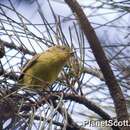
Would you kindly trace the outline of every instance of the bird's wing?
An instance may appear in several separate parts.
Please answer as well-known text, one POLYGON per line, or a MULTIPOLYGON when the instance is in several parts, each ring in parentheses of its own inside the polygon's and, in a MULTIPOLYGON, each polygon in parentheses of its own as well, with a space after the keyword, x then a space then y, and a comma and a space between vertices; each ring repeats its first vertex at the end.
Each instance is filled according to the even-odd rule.
POLYGON ((35 63, 36 63, 36 61, 40 55, 41 54, 37 54, 35 55, 34 55, 32 59, 27 62, 24 66, 21 72, 21 74, 19 78, 20 80, 24 75, 25 71, 29 68, 35 63))

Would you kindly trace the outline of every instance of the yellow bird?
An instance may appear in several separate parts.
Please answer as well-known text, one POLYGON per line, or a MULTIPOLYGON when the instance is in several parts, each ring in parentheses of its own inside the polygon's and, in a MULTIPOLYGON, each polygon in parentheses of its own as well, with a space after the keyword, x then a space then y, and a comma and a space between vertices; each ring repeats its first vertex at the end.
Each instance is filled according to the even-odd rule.
POLYGON ((63 67, 69 59, 73 54, 72 50, 68 47, 66 46, 56 45, 52 47, 51 47, 46 51, 36 55, 28 62, 22 70, 22 72, 19 80, 19 84, 28 88, 37 89, 47 90, 48 86, 52 84, 57 78, 59 73, 63 67))

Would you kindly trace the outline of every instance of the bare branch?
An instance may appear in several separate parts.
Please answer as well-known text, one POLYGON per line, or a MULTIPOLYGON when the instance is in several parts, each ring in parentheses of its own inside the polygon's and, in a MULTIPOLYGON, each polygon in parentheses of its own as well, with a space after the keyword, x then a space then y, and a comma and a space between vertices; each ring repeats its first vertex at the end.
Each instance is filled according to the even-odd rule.
MULTIPOLYGON (((85 106, 97 114, 103 118, 101 119, 108 120, 113 120, 110 116, 109 114, 108 114, 103 110, 91 101, 87 99, 83 96, 76 95, 72 94, 69 94, 63 93, 63 99, 66 100, 70 100, 83 105, 85 106)), ((43 100, 39 101, 39 104, 45 103, 45 100, 47 100, 51 99, 53 101, 57 99, 58 99, 58 95, 60 98, 62 95, 62 93, 56 92, 58 93, 54 92, 50 94, 47 94, 47 96, 41 99, 43 100)), ((113 130, 120 130, 118 126, 112 126, 113 130)), ((75 124, 74 122, 68 114, 69 121, 70 119, 71 124, 75 124)), ((62 113, 63 109, 59 108, 59 112, 62 113)), ((54 101, 54 106, 56 106, 55 102, 54 101)))
MULTIPOLYGON (((98 64, 100 67, 105 79, 107 85, 109 89, 109 90, 114 102, 117 115, 117 117, 118 121, 129 120, 128 112, 127 111, 126 102, 121 90, 120 86, 119 86, 111 68, 108 61, 104 51, 98 38, 94 30, 90 24, 90 23, 87 18, 79 4, 78 4, 76 0, 65 0, 65 1, 69 6, 74 13, 75 13, 77 18, 78 18, 79 22, 80 25, 82 30, 83 30, 86 37, 87 38, 94 55, 98 64)), ((129 130, 129 127, 122 127, 122 130, 129 130)))
POLYGON ((0 41, 0 58, 2 58, 5 54, 5 50, 4 45, 1 39, 0 41))
POLYGON ((35 52, 32 52, 27 49, 23 48, 23 46, 19 47, 17 46, 13 43, 9 43, 5 41, 1 40, 0 39, 0 43, 4 43, 2 44, 8 48, 13 49, 14 49, 18 51, 20 51, 24 53, 25 54, 35 55, 35 52))

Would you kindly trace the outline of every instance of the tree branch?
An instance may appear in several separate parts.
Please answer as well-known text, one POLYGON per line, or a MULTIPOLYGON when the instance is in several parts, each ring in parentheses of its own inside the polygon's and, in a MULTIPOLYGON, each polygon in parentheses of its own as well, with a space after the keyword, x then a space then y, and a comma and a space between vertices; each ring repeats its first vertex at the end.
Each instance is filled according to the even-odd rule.
POLYGON ((103 75, 100 71, 95 69, 95 70, 90 68, 84 67, 82 71, 80 72, 85 73, 87 73, 96 77, 103 81, 104 81, 104 79, 103 75))
POLYGON ((19 47, 12 43, 9 43, 0 39, 0 45, 1 43, 8 48, 18 50, 16 51, 20 51, 24 53, 25 54, 35 55, 35 52, 29 51, 28 49, 21 47, 23 46, 19 47))
POLYGON ((5 54, 5 50, 3 42, 0 40, 0 58, 2 58, 5 54))
MULTIPOLYGON (((92 50, 98 64, 102 72, 107 85, 109 89, 111 95, 114 102, 115 107, 118 121, 129 120, 128 112, 127 111, 126 102, 121 90, 121 89, 116 79, 110 66, 104 51, 98 38, 95 32, 87 18, 79 4, 78 4, 76 0, 65 0, 66 4, 67 3, 78 19, 82 30, 83 30, 85 35, 88 40, 90 46, 92 50)), ((129 127, 122 127, 121 126, 122 130, 129 130, 129 127)))
MULTIPOLYGON (((103 119, 108 121, 109 120, 113 120, 109 115, 95 104, 91 101, 87 99, 83 96, 76 95, 72 94, 60 93, 58 92, 55 92, 51 93, 49 95, 49 93, 45 96, 43 97, 41 101, 39 101, 39 104, 44 104, 46 100, 52 99, 50 100, 53 101, 54 101, 58 99, 58 97, 59 97, 63 96, 63 99, 66 100, 70 100, 76 102, 85 106, 89 109, 91 110, 97 114, 103 119)), ((70 124, 75 124, 73 120, 70 118, 69 117, 70 117, 68 114, 68 119, 69 118, 68 120, 70 121, 70 124)), ((120 130, 118 126, 112 126, 113 130, 120 130)), ((62 110, 60 107, 59 112, 62 113, 63 108, 62 110)), ((77 125, 73 125, 71 126, 75 126, 77 125)), ((54 106, 56 106, 55 103, 54 106)), ((77 127, 78 129, 78 126, 77 127)))

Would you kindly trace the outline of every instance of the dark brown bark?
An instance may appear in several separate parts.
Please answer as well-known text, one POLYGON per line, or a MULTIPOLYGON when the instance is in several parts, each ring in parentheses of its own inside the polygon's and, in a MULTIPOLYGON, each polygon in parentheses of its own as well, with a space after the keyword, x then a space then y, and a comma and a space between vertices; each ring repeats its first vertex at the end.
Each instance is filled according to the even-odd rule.
MULTIPOLYGON (((76 0, 65 0, 65 1, 69 6, 73 12, 76 16, 79 21, 79 25, 80 25, 82 30, 83 30, 86 37, 92 50, 98 64, 102 72, 105 79, 105 81, 109 89, 111 95, 114 102, 115 107, 118 121, 129 120, 128 112, 127 111, 126 102, 120 87, 116 79, 110 66, 104 51, 98 38, 95 32, 87 18, 79 4, 78 4, 76 0)), ((121 130, 129 130, 130 128, 130 127, 122 127, 121 130)))
POLYGON ((4 45, 1 39, 0 40, 0 58, 2 58, 5 54, 5 50, 4 45))

